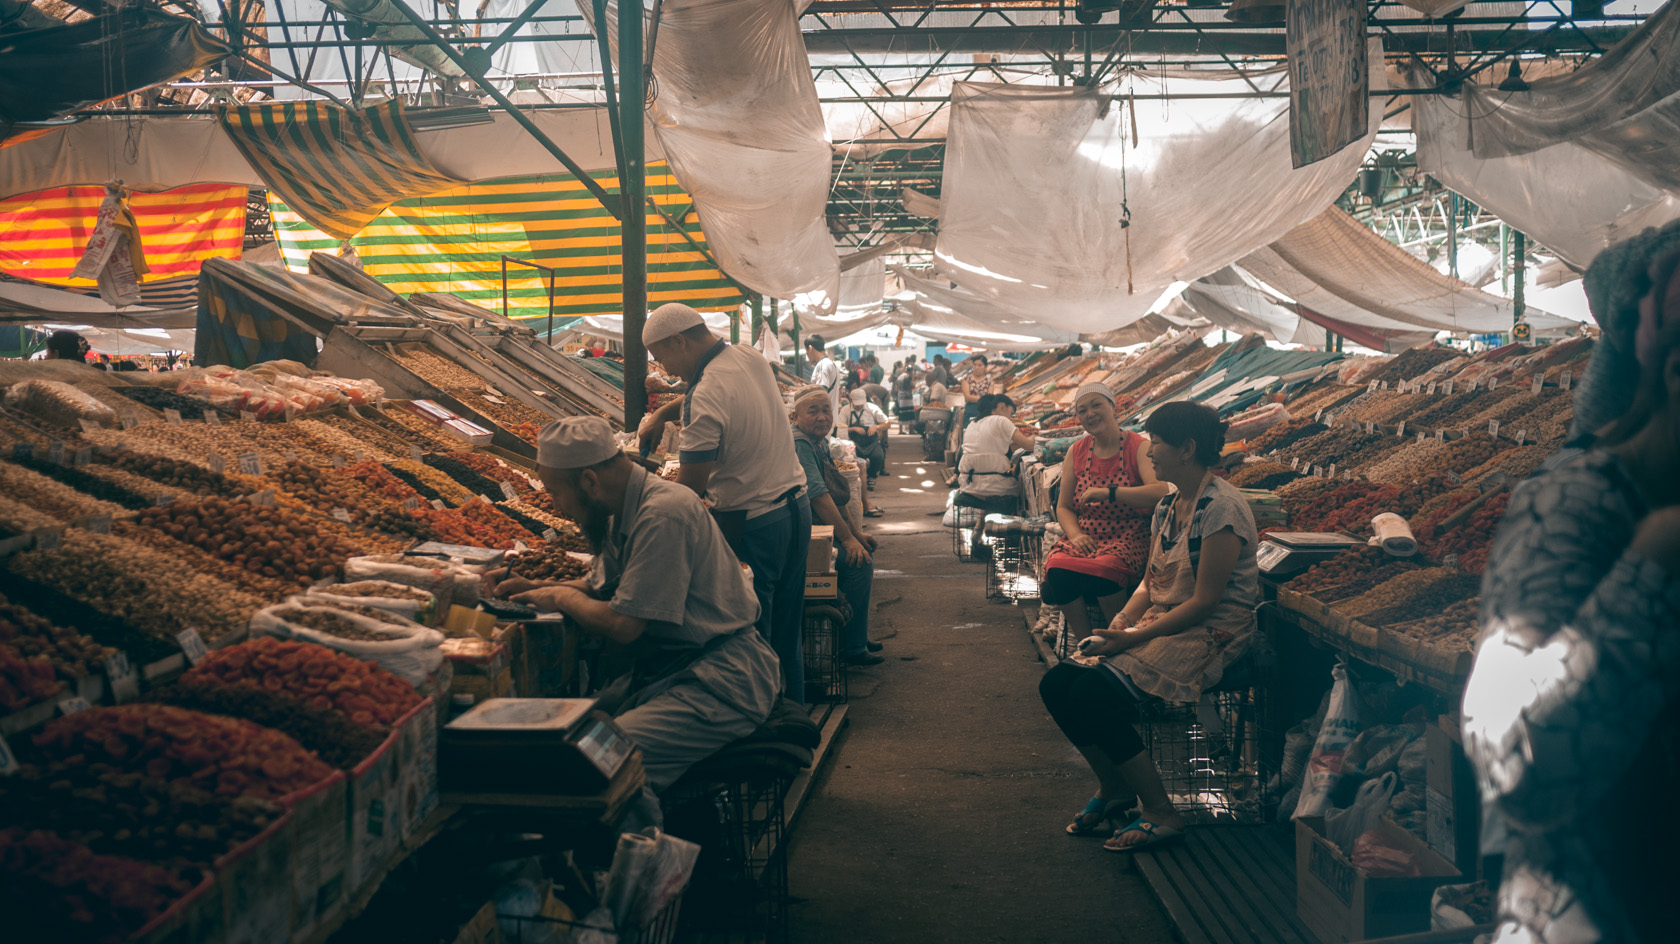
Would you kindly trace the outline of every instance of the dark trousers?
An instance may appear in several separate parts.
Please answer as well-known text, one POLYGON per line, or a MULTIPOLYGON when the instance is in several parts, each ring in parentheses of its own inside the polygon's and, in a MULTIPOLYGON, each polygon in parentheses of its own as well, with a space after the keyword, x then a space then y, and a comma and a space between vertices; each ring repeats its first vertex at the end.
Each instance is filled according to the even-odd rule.
POLYGON ((871 480, 883 473, 885 464, 885 452, 884 443, 878 438, 868 444, 856 443, 856 450, 859 461, 867 463, 867 475, 871 480))
POLYGON ((1097 747, 1115 764, 1122 764, 1144 751, 1144 745, 1134 726, 1140 717, 1136 701, 1118 677, 1106 667, 1085 667, 1065 661, 1049 670, 1040 681, 1039 689, 1043 702, 1055 722, 1073 745, 1080 748, 1097 747))
POLYGON ((844 596, 852 611, 852 618, 840 631, 840 651, 843 656, 861 655, 867 652, 869 614, 873 579, 873 562, 867 562, 855 567, 847 563, 843 548, 837 556, 836 569, 838 590, 844 596))
POLYGON ((787 504, 746 523, 740 558, 752 571, 754 588, 761 608, 757 628, 778 655, 784 679, 784 697, 804 704, 803 658, 802 647, 805 576, 811 528, 811 516, 808 499, 802 496, 787 504))

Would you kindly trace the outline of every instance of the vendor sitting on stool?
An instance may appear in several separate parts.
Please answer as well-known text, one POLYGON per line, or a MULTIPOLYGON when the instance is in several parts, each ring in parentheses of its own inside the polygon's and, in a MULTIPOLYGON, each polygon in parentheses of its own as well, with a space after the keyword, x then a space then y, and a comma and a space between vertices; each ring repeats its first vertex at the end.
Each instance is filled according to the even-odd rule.
POLYGON ((867 485, 863 499, 865 517, 881 517, 884 513, 870 501, 867 493, 874 491, 876 478, 884 472, 888 419, 879 407, 867 400, 866 392, 860 388, 850 391, 850 406, 846 413, 847 436, 855 445, 859 463, 867 469, 867 485))
POLYGON ((1141 578, 1147 555, 1150 511, 1167 492, 1167 486, 1157 480, 1155 470, 1143 456, 1147 446, 1143 436, 1119 428, 1113 394, 1105 384, 1092 382, 1079 387, 1074 403, 1075 416, 1088 433, 1069 448, 1062 466, 1056 516, 1065 536, 1051 550, 1041 591, 1043 603, 1061 608, 1069 635, 1078 640, 1091 631, 1088 604, 1097 603, 1104 619, 1110 619, 1141 578))
MULTIPOLYGON (((957 470, 957 493, 953 502, 956 506, 978 509, 981 516, 991 513, 1013 515, 1019 511, 1019 493, 1018 480, 1010 454, 1015 449, 1031 450, 1036 440, 1032 433, 1018 430, 1012 419, 1016 406, 1008 395, 987 394, 979 398, 977 406, 981 417, 966 430, 957 470)), ((975 556, 982 556, 986 546, 981 541, 983 529, 976 526, 973 541, 975 556)))
POLYGON ((642 470, 620 451, 608 422, 598 417, 568 417, 549 424, 538 437, 538 473, 560 512, 578 522, 598 559, 589 578, 554 583, 512 579, 501 582, 495 592, 544 611, 561 611, 586 631, 632 649, 636 659, 630 674, 602 695, 602 708, 612 712, 620 729, 640 748, 649 788, 657 795, 679 779, 692 765, 757 730, 766 721, 783 687, 778 657, 755 627, 760 605, 717 525, 693 491, 642 470))
POLYGON ((1105 821, 1140 803, 1104 845, 1109 851, 1133 852, 1179 836, 1184 826, 1136 729, 1139 699, 1152 696, 1171 702, 1195 702, 1222 678, 1225 669, 1242 653, 1253 634, 1259 595, 1256 524, 1240 490, 1210 473, 1223 448, 1225 425, 1209 406, 1180 401, 1163 404, 1144 424, 1150 435, 1149 460, 1173 491, 1156 506, 1152 520, 1147 575, 1118 616, 1080 651, 1102 660, 1090 668, 1065 660, 1045 674, 1039 692, 1053 719, 1089 762, 1099 781, 1098 792, 1065 830, 1070 836, 1094 835, 1105 821))
POLYGON ((828 392, 819 386, 808 386, 795 393, 792 415, 795 449, 804 471, 814 518, 833 527, 835 543, 840 551, 836 565, 837 588, 852 609, 852 618, 842 629, 840 641, 841 656, 848 665, 876 665, 885 661, 877 653, 883 646, 868 639, 868 624, 873 576, 872 554, 878 545, 874 536, 851 530, 842 509, 850 498, 848 481, 835 465, 829 446, 829 432, 834 428, 828 392))

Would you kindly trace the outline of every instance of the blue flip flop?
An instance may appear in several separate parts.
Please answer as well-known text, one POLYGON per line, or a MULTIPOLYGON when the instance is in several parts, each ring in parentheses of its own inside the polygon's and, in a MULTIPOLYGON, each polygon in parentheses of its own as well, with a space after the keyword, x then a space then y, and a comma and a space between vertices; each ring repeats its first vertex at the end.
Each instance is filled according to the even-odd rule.
POLYGON ((1184 829, 1155 824, 1140 815, 1126 826, 1116 831, 1104 845, 1105 850, 1118 853, 1133 853, 1182 839, 1184 835, 1184 829), (1125 846, 1110 845, 1119 837, 1131 831, 1142 831, 1147 837, 1144 841, 1125 846))

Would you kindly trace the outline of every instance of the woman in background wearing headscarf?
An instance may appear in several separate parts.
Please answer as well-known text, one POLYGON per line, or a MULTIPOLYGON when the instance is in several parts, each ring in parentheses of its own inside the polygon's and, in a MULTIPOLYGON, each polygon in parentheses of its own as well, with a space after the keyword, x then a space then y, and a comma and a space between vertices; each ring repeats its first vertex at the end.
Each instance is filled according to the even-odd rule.
POLYGON ((1576 398, 1576 439, 1540 473, 1516 489, 1494 544, 1482 591, 1482 635, 1462 706, 1466 752, 1477 770, 1484 810, 1483 854, 1503 856, 1497 941, 1527 944, 1670 940, 1680 821, 1663 811, 1680 774, 1680 541, 1680 224, 1671 224, 1604 251, 1585 274, 1589 300, 1604 332, 1576 398))
POLYGON ((1056 516, 1065 536, 1051 549, 1041 590, 1042 602, 1059 608, 1065 616, 1067 631, 1077 639, 1091 635, 1088 603, 1098 604, 1106 621, 1118 612, 1141 578, 1147 556, 1152 510, 1168 490, 1148 460, 1146 438, 1120 428, 1111 389, 1094 381, 1078 388, 1073 412, 1087 433, 1070 447, 1062 466, 1056 516))

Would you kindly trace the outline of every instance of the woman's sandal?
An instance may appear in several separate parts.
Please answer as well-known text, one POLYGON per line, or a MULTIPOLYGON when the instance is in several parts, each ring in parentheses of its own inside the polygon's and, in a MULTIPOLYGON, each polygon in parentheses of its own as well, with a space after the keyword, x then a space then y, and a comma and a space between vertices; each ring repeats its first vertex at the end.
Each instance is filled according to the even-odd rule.
POLYGON ((1104 824, 1115 818, 1114 814, 1129 812, 1136 800, 1122 800, 1110 801, 1094 796, 1085 807, 1065 829, 1069 837, 1080 837, 1093 836, 1100 832, 1104 824), (1094 821, 1090 817, 1097 817, 1094 821))
POLYGON ((1116 831, 1104 844, 1103 848, 1108 851, 1119 853, 1134 853, 1182 839, 1184 835, 1183 828, 1155 824, 1140 815, 1124 827, 1116 831), (1127 845, 1118 844, 1121 836, 1132 831, 1143 832, 1146 837, 1143 841, 1127 845))

